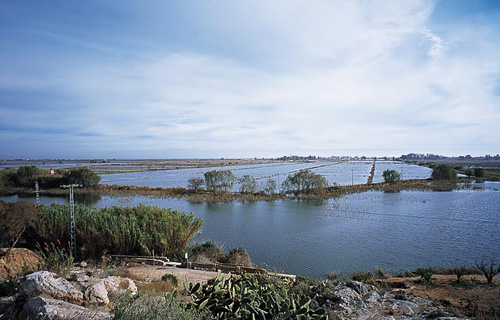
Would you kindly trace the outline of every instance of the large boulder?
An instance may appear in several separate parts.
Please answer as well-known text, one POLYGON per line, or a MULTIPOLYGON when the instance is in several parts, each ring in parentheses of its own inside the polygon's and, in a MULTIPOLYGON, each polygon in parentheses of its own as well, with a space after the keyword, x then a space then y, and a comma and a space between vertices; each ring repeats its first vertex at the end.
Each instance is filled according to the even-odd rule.
POLYGON ((56 274, 48 271, 40 271, 27 275, 26 277, 21 283, 19 291, 20 295, 25 295, 29 297, 39 296, 39 295, 52 297, 53 298, 75 303, 81 303, 83 300, 83 293, 80 291, 74 288, 70 282, 63 278, 58 278, 56 274))
POLYGON ((32 297, 24 305, 22 310, 18 317, 19 320, 31 319, 54 320, 87 319, 100 320, 111 319, 111 315, 109 313, 91 310, 87 308, 59 300, 39 297, 32 297))
POLYGON ((110 301, 109 302, 108 292, 105 285, 104 281, 100 281, 87 287, 84 293, 84 297, 87 302, 93 304, 104 305, 108 305, 110 301))
POLYGON ((133 280, 127 278, 116 276, 110 276, 101 281, 105 282, 104 283, 108 292, 113 292, 124 293, 128 292, 132 295, 138 294, 137 293, 137 288, 133 280))
POLYGON ((84 297, 87 302, 92 304, 105 305, 109 304, 109 300, 108 293, 114 293, 112 292, 123 293, 128 293, 132 295, 137 294, 137 288, 133 280, 126 278, 114 276, 110 276, 102 280, 87 287, 84 294, 84 297))
POLYGON ((333 292, 332 296, 333 300, 342 310, 345 315, 349 315, 354 313, 358 304, 361 300, 360 295, 356 291, 349 287, 343 286, 344 287, 339 287, 333 292))

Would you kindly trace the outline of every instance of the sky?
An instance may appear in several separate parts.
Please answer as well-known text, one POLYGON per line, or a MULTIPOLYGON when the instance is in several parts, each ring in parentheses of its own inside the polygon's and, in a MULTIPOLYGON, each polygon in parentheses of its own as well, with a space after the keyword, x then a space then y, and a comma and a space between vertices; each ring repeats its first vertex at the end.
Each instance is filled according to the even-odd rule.
POLYGON ((276 157, 284 155, 339 155, 396 156, 412 152, 448 155, 473 155, 496 154, 500 152, 500 1, 440 0, 373 0, 239 0, 131 1, 109 0, 1 0, 0 5, 0 158, 187 158, 276 157))

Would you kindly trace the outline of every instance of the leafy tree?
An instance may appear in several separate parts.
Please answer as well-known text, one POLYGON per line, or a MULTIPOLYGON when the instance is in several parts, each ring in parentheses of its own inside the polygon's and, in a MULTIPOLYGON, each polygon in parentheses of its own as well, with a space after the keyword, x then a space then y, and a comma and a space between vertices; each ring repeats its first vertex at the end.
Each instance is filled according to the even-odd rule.
POLYGON ((482 168, 474 168, 474 177, 479 178, 481 178, 485 176, 485 170, 482 168))
POLYGON ((204 184, 205 182, 205 180, 201 178, 197 177, 192 177, 188 179, 188 188, 194 190, 194 192, 198 192, 204 184))
POLYGON ((385 182, 391 184, 392 184, 400 180, 400 174, 395 170, 388 170, 390 169, 383 171, 383 177, 385 182))
POLYGON ((456 178, 457 174, 456 170, 451 166, 447 164, 440 164, 433 168, 433 171, 431 175, 431 176, 433 180, 452 180, 456 178))
POLYGON ((249 175, 244 175, 239 179, 240 187, 240 192, 243 193, 255 193, 257 186, 256 179, 253 177, 249 175))
POLYGON ((276 189, 277 185, 275 180, 269 177, 265 184, 263 190, 265 194, 269 195, 273 195, 276 191, 276 189))
POLYGON ((91 188, 95 187, 100 183, 101 177, 89 168, 85 167, 79 168, 72 169, 64 174, 63 179, 64 183, 75 184, 79 184, 87 188, 91 188))
POLYGON ((298 194, 302 193, 307 194, 315 193, 317 194, 323 192, 328 185, 327 180, 323 176, 313 173, 311 170, 307 169, 305 170, 301 170, 292 175, 288 175, 288 176, 282 185, 284 190, 298 194))
POLYGON ((230 190, 233 186, 236 179, 233 173, 229 170, 214 170, 206 172, 204 175, 205 179, 205 185, 208 191, 218 191, 222 190, 226 191, 230 190))
POLYGON ((22 166, 18 168, 15 179, 15 183, 17 186, 28 187, 32 187, 37 177, 42 175, 46 172, 42 169, 38 168, 35 166, 22 166))
POLYGON ((474 170, 470 168, 467 169, 466 168, 464 172, 467 177, 470 178, 474 175, 474 170))

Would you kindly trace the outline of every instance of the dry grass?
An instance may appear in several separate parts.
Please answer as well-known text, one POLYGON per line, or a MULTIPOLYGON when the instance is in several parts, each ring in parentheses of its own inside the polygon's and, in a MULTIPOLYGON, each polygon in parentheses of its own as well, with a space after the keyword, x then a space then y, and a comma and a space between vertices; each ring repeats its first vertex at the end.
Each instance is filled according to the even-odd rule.
POLYGON ((456 276, 452 275, 432 275, 435 280, 435 284, 431 287, 418 283, 419 277, 390 278, 383 281, 392 288, 404 288, 407 293, 441 302, 448 307, 458 316, 464 316, 475 317, 478 319, 500 319, 500 277, 495 277, 493 285, 487 285, 485 279, 480 275, 469 275, 463 276, 461 285, 456 283, 456 276))

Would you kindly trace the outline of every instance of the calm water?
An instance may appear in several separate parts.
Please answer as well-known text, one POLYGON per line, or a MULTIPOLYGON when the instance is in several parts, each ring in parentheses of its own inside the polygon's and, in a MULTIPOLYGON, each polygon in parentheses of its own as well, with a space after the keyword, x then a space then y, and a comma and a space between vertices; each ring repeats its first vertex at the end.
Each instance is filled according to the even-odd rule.
MULTIPOLYGON (((426 266, 443 266, 470 265, 474 263, 474 259, 482 256, 493 257, 500 261, 500 183, 477 184, 488 188, 482 191, 424 192, 407 191, 396 193, 370 192, 350 195, 320 203, 316 201, 284 201, 241 203, 212 203, 192 204, 185 200, 137 196, 131 197, 111 197, 107 196, 86 200, 98 207, 114 205, 135 205, 142 203, 192 212, 204 220, 201 234, 196 237, 198 241, 211 240, 230 248, 240 246, 247 249, 253 261, 287 272, 321 278, 334 269, 346 275, 359 270, 371 271, 376 267, 397 271, 426 266)), ((65 198, 41 197, 44 204, 66 202, 65 198)), ((0 197, 3 201, 19 201, 18 196, 0 197)))
MULTIPOLYGON (((246 175, 250 175, 257 179, 260 183, 264 183, 270 176, 280 184, 285 179, 287 175, 302 169, 310 169, 314 172, 322 175, 327 179, 330 184, 336 183, 341 185, 358 184, 362 184, 366 183, 373 163, 372 161, 350 161, 348 162, 328 162, 294 163, 289 162, 266 164, 206 168, 170 170, 161 171, 141 172, 110 174, 102 174, 101 184, 133 185, 155 187, 187 187, 187 182, 190 177, 198 177, 203 178, 203 174, 207 171, 212 170, 231 170, 237 178, 246 175)), ((394 169, 401 173, 404 179, 425 179, 430 177, 432 170, 428 168, 414 165, 404 164, 400 162, 384 161, 377 161, 374 182, 379 182, 383 181, 382 172, 387 169, 394 169)), ((235 190, 239 187, 235 185, 235 190)))

